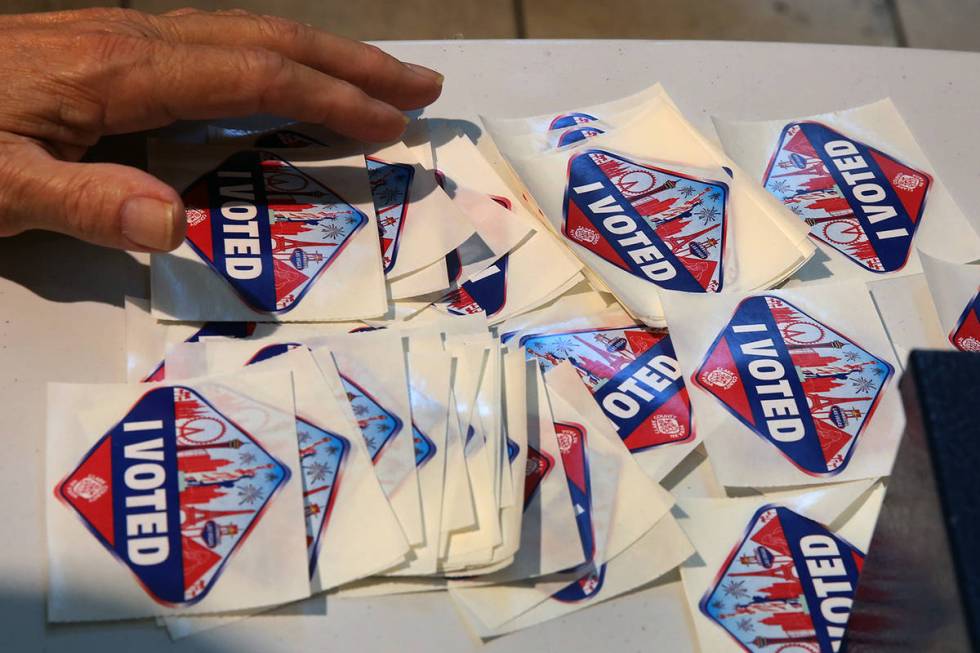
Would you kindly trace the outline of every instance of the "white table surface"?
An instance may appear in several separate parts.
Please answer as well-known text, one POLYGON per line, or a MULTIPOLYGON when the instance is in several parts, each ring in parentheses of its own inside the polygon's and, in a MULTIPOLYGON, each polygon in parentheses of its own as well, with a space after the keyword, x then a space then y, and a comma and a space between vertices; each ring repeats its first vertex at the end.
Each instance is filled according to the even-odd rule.
MULTIPOLYGON (((0 457, 0 651, 206 651, 355 650, 452 651, 481 649, 466 631, 447 598, 438 594, 329 602, 328 616, 258 617, 204 636, 172 644, 163 631, 148 623, 45 627, 44 597, 46 559, 42 496, 52 490, 43 484, 45 382, 114 382, 124 380, 123 293, 144 294, 148 268, 142 258, 80 244, 51 234, 35 233, 0 241, 0 437, 6 449, 0 457)), ((710 113, 745 119, 798 116, 892 97, 961 207, 976 223, 980 215, 980 54, 839 46, 704 42, 586 41, 392 42, 382 46, 401 58, 440 69, 447 77, 444 95, 425 115, 473 121, 469 133, 479 135, 477 114, 524 115, 612 99, 661 81, 694 124, 711 134, 710 113)), ((613 650, 682 652, 696 647, 677 581, 655 586, 484 645, 487 651, 613 650)))

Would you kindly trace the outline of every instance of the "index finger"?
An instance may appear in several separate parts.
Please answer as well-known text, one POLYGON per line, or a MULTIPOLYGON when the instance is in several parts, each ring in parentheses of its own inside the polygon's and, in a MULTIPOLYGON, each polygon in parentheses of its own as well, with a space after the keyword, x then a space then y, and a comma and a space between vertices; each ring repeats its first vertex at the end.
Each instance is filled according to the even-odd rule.
POLYGON ((425 67, 403 63, 375 46, 341 37, 286 19, 242 13, 192 13, 152 17, 151 22, 164 40, 193 44, 259 47, 267 49, 359 87, 372 96, 401 109, 416 109, 431 104, 441 93, 443 76, 425 67))

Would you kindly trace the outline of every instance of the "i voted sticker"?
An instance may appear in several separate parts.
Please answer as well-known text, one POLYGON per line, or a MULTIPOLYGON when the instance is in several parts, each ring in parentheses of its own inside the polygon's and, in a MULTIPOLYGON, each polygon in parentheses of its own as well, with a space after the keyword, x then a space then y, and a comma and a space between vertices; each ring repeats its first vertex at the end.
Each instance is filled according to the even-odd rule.
POLYGON ((544 479, 547 477, 554 466, 554 460, 550 455, 545 452, 540 451, 529 445, 527 448, 527 457, 525 469, 525 476, 523 510, 526 511, 537 492, 538 488, 544 479))
POLYGON ((415 172, 414 167, 407 164, 386 162, 374 157, 365 157, 378 227, 385 274, 389 272, 395 265, 402 233, 408 212, 410 191, 415 172))
POLYGON ((980 352, 980 290, 967 305, 949 336, 950 342, 960 351, 980 352))
POLYGON ((402 420, 386 409, 369 393, 347 376, 340 376, 346 395, 363 436, 373 463, 377 463, 389 443, 402 430, 402 420))
POLYGON ((571 363, 604 412, 616 428, 619 436, 632 453, 667 444, 689 441, 693 436, 690 401, 671 341, 666 331, 642 326, 622 328, 594 329, 525 335, 520 342, 528 356, 536 358, 545 372, 566 360, 571 363))
POLYGON ((591 478, 588 459, 587 433, 580 424, 555 422, 554 427, 576 519, 581 544, 586 561, 591 561, 595 554, 595 535, 592 520, 592 505, 591 478))
POLYGON ((713 583, 700 602, 700 612, 724 629, 744 650, 752 652, 789 651, 835 652, 842 650, 845 631, 865 554, 821 524, 782 506, 763 506, 752 518, 743 538, 732 550, 713 583))
POLYGON ((188 224, 186 239, 196 253, 230 284, 243 301, 256 311, 281 314, 294 308, 341 253, 354 235, 368 220, 367 216, 344 200, 340 195, 272 153, 263 151, 244 151, 235 154, 191 185, 183 194, 188 224))
POLYGON ((900 162, 891 156, 819 123, 806 121, 788 124, 783 130, 763 179, 764 187, 810 226, 810 235, 836 250, 864 269, 879 273, 893 272, 905 266, 910 253, 914 234, 919 225, 932 179, 930 175, 900 162))
POLYGON ((433 458, 436 452, 436 446, 434 442, 413 424, 412 429, 416 469, 421 468, 433 458))
POLYGON ((484 313, 490 318, 503 310, 507 300, 507 277, 509 254, 505 254, 489 266, 434 303, 434 307, 454 315, 463 315, 484 313))
POLYGON ((56 496, 74 510, 98 541, 136 576, 138 583, 155 602, 171 607, 186 607, 201 601, 215 585, 232 557, 261 519, 270 502, 289 479, 289 469, 267 451, 257 439, 221 413, 196 391, 180 385, 152 388, 87 452, 79 464, 55 489, 56 496))
POLYGON ((559 114, 553 118, 548 126, 548 130, 562 129, 592 122, 599 120, 595 116, 581 112, 569 112, 571 113, 559 114))
POLYGON ((843 470, 853 454, 859 437, 866 429, 894 371, 890 364, 865 350, 858 344, 779 297, 762 295, 742 300, 730 321, 712 345, 692 380, 723 403, 728 411, 759 436, 774 446, 801 471, 817 476, 835 474, 843 470))
POLYGON ((719 292, 723 287, 729 187, 724 181, 695 177, 675 170, 631 160, 622 155, 592 148, 570 157, 568 168, 568 184, 565 194, 562 233, 569 240, 633 275, 667 290, 690 292, 719 292))
POLYGON ((327 529, 329 521, 339 489, 350 445, 347 439, 337 434, 321 428, 304 419, 297 417, 296 422, 300 459, 303 475, 303 492, 309 569, 311 578, 315 571, 322 538, 327 529))

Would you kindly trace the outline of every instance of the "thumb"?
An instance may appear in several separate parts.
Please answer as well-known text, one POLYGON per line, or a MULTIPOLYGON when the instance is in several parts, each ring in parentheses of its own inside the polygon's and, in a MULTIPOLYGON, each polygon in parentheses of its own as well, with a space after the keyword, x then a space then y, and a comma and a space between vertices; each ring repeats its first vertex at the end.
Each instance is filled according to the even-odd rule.
POLYGON ((181 199, 174 189, 149 174, 134 168, 115 164, 66 162, 56 159, 34 143, 18 143, 0 148, 0 235, 9 235, 30 229, 43 229, 63 233, 103 246, 140 251, 169 251, 180 244, 185 235, 186 220, 181 199))

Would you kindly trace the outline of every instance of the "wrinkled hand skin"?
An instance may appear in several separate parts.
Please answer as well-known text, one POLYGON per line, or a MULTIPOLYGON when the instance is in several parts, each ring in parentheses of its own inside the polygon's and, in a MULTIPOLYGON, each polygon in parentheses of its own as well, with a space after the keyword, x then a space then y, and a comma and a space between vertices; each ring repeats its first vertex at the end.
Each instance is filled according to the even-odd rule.
POLYGON ((235 11, 209 13, 186 9, 157 16, 121 9, 88 10, 0 17, 0 236, 14 235, 28 229, 44 229, 68 234, 101 245, 140 251, 165 251, 180 245, 186 230, 183 206, 177 191, 142 170, 119 165, 78 161, 101 136, 158 128, 179 119, 206 119, 266 113, 324 125, 344 135, 374 143, 398 139, 407 122, 402 111, 427 106, 441 94, 442 76, 427 68, 401 62, 373 46, 345 39, 287 20, 235 11))

